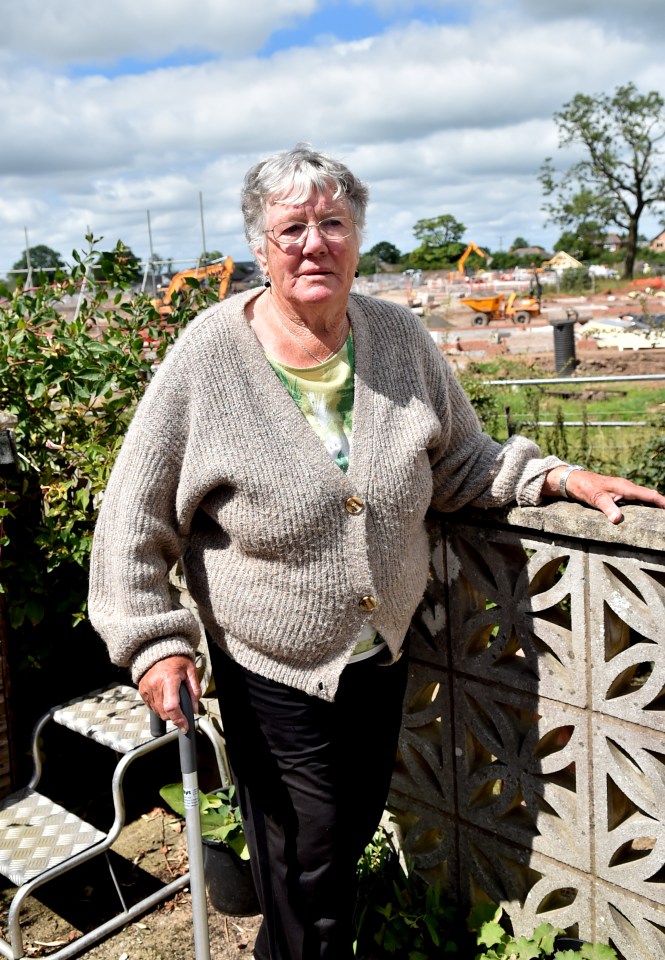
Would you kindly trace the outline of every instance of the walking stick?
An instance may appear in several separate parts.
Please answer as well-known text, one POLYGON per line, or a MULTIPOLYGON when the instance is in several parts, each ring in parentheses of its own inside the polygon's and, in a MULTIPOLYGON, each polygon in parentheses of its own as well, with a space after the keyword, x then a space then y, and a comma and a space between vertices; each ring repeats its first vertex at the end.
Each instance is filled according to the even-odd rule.
MULTIPOLYGON (((210 960, 210 949, 206 889, 204 873, 201 835, 199 789, 196 756, 195 727, 192 703, 187 687, 183 683, 180 688, 180 705, 188 723, 188 730, 186 734, 179 732, 178 739, 183 787, 183 791, 192 906, 195 954, 195 960, 210 960)), ((151 711, 151 731, 155 737, 165 730, 165 723, 155 713, 151 711)))

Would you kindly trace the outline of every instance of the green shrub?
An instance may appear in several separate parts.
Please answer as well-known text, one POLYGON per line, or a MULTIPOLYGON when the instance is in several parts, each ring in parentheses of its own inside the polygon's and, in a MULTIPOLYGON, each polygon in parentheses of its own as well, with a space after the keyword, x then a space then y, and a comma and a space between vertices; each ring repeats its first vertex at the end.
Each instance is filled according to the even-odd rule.
POLYGON ((84 255, 74 251, 74 268, 57 273, 53 283, 28 291, 18 287, 9 299, 0 302, 0 412, 14 427, 19 469, 0 476, 0 586, 11 631, 15 669, 44 666, 53 654, 62 659, 62 630, 84 619, 90 549, 98 505, 133 411, 153 371, 182 326, 211 296, 203 290, 188 288, 165 329, 147 296, 130 293, 131 274, 124 273, 123 245, 104 261, 105 279, 98 279, 99 263, 93 238, 88 236, 89 250, 84 255))
POLYGON ((358 867, 359 891, 356 924, 355 954, 363 960, 384 960, 391 957, 400 960, 427 960, 434 957, 463 957, 467 955, 460 944, 467 936, 456 907, 445 899, 438 884, 430 885, 410 869, 404 869, 390 835, 380 828, 366 851, 358 867))
POLYGON ((642 485, 654 488, 662 492, 665 491, 665 418, 659 418, 654 425, 656 434, 653 439, 647 442, 635 459, 627 474, 628 478, 634 482, 642 485))
MULTIPOLYGON (((249 860, 249 854, 240 811, 235 801, 235 787, 232 785, 209 793, 199 792, 199 811, 202 839, 225 843, 240 859, 249 860)), ((159 790, 160 796, 180 817, 186 818, 186 809, 182 782, 165 785, 159 790)))
POLYGON ((578 268, 576 269, 566 269, 561 272, 559 283, 559 290, 563 293, 583 293, 588 291, 592 288, 593 280, 586 268, 578 268))

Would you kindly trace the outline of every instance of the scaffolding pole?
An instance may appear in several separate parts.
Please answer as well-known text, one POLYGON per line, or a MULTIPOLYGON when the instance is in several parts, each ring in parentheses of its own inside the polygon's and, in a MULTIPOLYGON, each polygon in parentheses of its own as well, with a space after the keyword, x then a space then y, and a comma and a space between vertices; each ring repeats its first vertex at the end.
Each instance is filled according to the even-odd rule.
POLYGON ((207 263, 207 249, 206 242, 204 218, 203 205, 203 201, 202 192, 199 192, 199 200, 200 214, 202 238, 203 248, 202 247, 203 252, 202 257, 204 265, 207 263))

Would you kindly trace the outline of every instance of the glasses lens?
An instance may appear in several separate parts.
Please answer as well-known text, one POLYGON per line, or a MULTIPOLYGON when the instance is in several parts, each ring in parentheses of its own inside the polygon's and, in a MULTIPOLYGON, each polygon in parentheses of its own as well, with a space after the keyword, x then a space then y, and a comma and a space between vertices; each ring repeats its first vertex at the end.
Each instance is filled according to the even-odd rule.
MULTIPOLYGON (((315 225, 296 221, 286 221, 278 224, 272 230, 275 240, 279 243, 285 245, 302 243, 310 227, 315 225)), ((352 221, 347 218, 331 217, 320 221, 316 225, 321 236, 325 239, 331 241, 338 241, 346 238, 352 234, 352 221)))
POLYGON ((307 224, 302 222, 288 221, 277 224, 273 229, 273 235, 276 241, 283 244, 296 243, 301 242, 307 232, 307 224))
POLYGON ((347 238, 351 233, 351 222, 346 218, 332 217, 321 221, 318 225, 319 231, 323 237, 329 240, 341 240, 347 238))

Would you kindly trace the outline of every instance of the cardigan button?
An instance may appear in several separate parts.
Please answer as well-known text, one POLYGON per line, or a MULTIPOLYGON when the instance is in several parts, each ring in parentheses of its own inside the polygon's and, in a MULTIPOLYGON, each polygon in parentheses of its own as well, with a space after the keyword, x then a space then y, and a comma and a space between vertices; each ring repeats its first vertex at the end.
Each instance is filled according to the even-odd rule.
POLYGON ((345 508, 348 513, 353 515, 357 515, 363 512, 365 508, 365 503, 360 497, 352 496, 345 501, 345 508))
POLYGON ((377 607, 378 603, 377 598, 372 595, 364 595, 359 601, 358 605, 360 609, 366 612, 373 611, 377 607))

